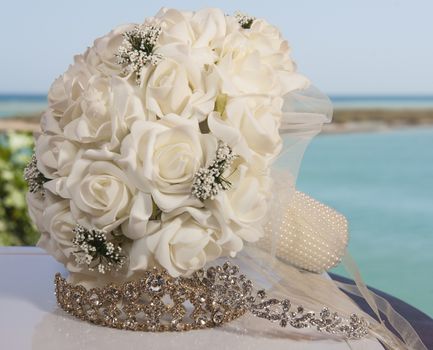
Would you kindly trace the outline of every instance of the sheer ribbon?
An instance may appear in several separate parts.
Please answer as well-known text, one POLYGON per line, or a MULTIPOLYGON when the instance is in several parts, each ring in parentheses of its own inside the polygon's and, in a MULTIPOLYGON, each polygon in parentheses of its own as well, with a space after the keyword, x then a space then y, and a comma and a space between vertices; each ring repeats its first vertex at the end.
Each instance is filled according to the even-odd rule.
POLYGON ((332 209, 295 190, 295 184, 301 159, 307 146, 313 137, 319 133, 323 124, 330 121, 332 116, 332 105, 329 99, 315 88, 311 87, 305 90, 290 93, 285 98, 280 132, 284 141, 284 150, 276 163, 274 175, 275 183, 270 214, 266 225, 264 238, 256 244, 248 246, 240 256, 240 264, 244 266, 248 275, 257 276, 256 284, 260 284, 277 296, 287 297, 293 302, 318 311, 325 306, 344 315, 355 313, 363 315, 370 323, 370 334, 378 339, 389 349, 406 349, 425 350, 426 348, 413 328, 386 300, 369 290, 363 282, 355 263, 345 252, 348 237, 346 220, 343 216, 332 209), (312 273, 325 271, 340 261, 343 257, 346 268, 352 273, 356 286, 333 281, 322 274, 312 273), (362 312, 350 298, 342 291, 364 298, 376 316, 377 320, 362 312), (382 316, 383 314, 402 339, 398 338, 387 328, 382 316))
POLYGON ((354 295, 364 298, 380 322, 372 327, 372 333, 386 344, 390 343, 395 345, 392 348, 428 350, 423 343, 410 323, 401 315, 395 310, 387 300, 368 289, 363 280, 356 264, 348 253, 343 258, 343 265, 353 278, 355 285, 347 284, 339 282, 335 282, 340 289, 354 295), (393 327, 403 340, 403 342, 399 339, 387 329, 384 319, 381 317, 381 313, 385 316, 389 323, 393 327))

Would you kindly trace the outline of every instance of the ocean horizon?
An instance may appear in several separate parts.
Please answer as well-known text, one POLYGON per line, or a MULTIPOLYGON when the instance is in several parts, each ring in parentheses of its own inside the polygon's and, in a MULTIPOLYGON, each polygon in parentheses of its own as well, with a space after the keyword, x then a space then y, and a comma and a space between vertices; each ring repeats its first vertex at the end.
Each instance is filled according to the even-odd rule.
MULTIPOLYGON (((398 109, 402 108, 419 109, 428 109, 433 108, 433 95, 370 95, 364 94, 353 95, 331 94, 330 98, 335 109, 398 109)), ((0 93, 0 118, 11 117, 24 117, 36 114, 42 112, 47 106, 47 94, 17 93, 0 93)))
POLYGON ((47 95, 43 94, 23 94, 5 93, 0 95, 0 118, 15 117, 23 117, 32 116, 36 114, 41 113, 47 106, 47 95))

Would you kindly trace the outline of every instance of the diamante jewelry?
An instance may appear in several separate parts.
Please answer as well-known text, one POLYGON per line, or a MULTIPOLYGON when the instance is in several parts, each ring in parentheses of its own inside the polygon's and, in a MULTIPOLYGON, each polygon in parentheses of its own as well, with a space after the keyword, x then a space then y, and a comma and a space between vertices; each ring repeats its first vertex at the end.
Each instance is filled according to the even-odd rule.
POLYGON ((164 270, 155 269, 145 272, 141 279, 120 284, 110 284, 102 288, 87 289, 80 285, 75 286, 69 283, 57 273, 55 277, 55 292, 58 304, 65 311, 81 319, 102 326, 139 331, 184 331, 215 327, 240 317, 248 312, 260 318, 279 323, 281 327, 307 328, 311 327, 323 332, 340 335, 349 339, 358 339, 368 335, 369 324, 363 318, 353 314, 348 318, 343 318, 325 308, 318 314, 312 311, 305 311, 302 306, 293 306, 288 299, 280 300, 266 297, 265 291, 255 289, 252 282, 239 272, 239 267, 227 262, 220 266, 213 266, 196 272, 190 277, 172 277, 164 270), (187 303, 192 305, 188 311, 187 303))
POLYGON ((136 81, 139 85, 143 68, 148 64, 157 65, 163 57, 162 54, 154 53, 154 49, 162 30, 160 26, 155 22, 149 22, 135 27, 130 31, 125 32, 122 46, 120 46, 116 55, 118 64, 123 65, 125 74, 136 73, 136 81))
POLYGON ((34 193, 40 193, 43 197, 45 193, 44 186, 43 188, 44 183, 48 181, 45 177, 39 170, 37 166, 37 159, 36 154, 33 154, 30 161, 24 170, 24 178, 28 185, 29 192, 34 193))
POLYGON ((194 176, 191 194, 203 201, 209 198, 212 199, 222 190, 227 190, 230 188, 231 184, 223 175, 226 170, 230 168, 234 160, 237 156, 233 154, 232 150, 226 143, 219 141, 217 150, 216 151, 216 158, 212 161, 208 167, 203 167, 198 170, 194 176))

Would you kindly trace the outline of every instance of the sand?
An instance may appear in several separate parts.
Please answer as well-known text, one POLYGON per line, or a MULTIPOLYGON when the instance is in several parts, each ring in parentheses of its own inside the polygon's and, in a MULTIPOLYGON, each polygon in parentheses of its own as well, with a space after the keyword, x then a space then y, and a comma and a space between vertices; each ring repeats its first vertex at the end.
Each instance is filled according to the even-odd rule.
POLYGON ((433 109, 335 109, 332 123, 325 125, 323 129, 323 133, 367 132, 380 131, 418 126, 433 126, 433 109))
MULTIPOLYGON (((324 126, 323 133, 329 133, 362 132, 378 131, 415 126, 433 126, 433 109, 335 109, 332 123, 324 126)), ((39 116, 13 117, 0 119, 0 131, 29 131, 34 132, 40 130, 39 123, 39 116)))

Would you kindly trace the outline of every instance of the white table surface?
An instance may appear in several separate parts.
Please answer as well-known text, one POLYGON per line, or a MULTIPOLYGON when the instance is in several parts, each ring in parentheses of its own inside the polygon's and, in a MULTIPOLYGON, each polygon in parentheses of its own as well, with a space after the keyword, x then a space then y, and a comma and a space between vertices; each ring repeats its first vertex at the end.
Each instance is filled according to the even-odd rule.
POLYGON ((181 349, 230 350, 237 349, 248 350, 258 349, 287 350, 370 349, 384 349, 376 340, 368 339, 347 342, 336 337, 330 338, 312 330, 283 329, 266 321, 249 316, 245 316, 231 323, 219 328, 178 333, 150 333, 119 330, 96 326, 73 318, 57 307, 54 295, 53 279, 56 272, 65 272, 64 267, 38 248, 30 248, 0 247, 0 350, 31 349, 43 350, 60 349, 70 350, 91 349, 112 350, 141 349, 181 349))

